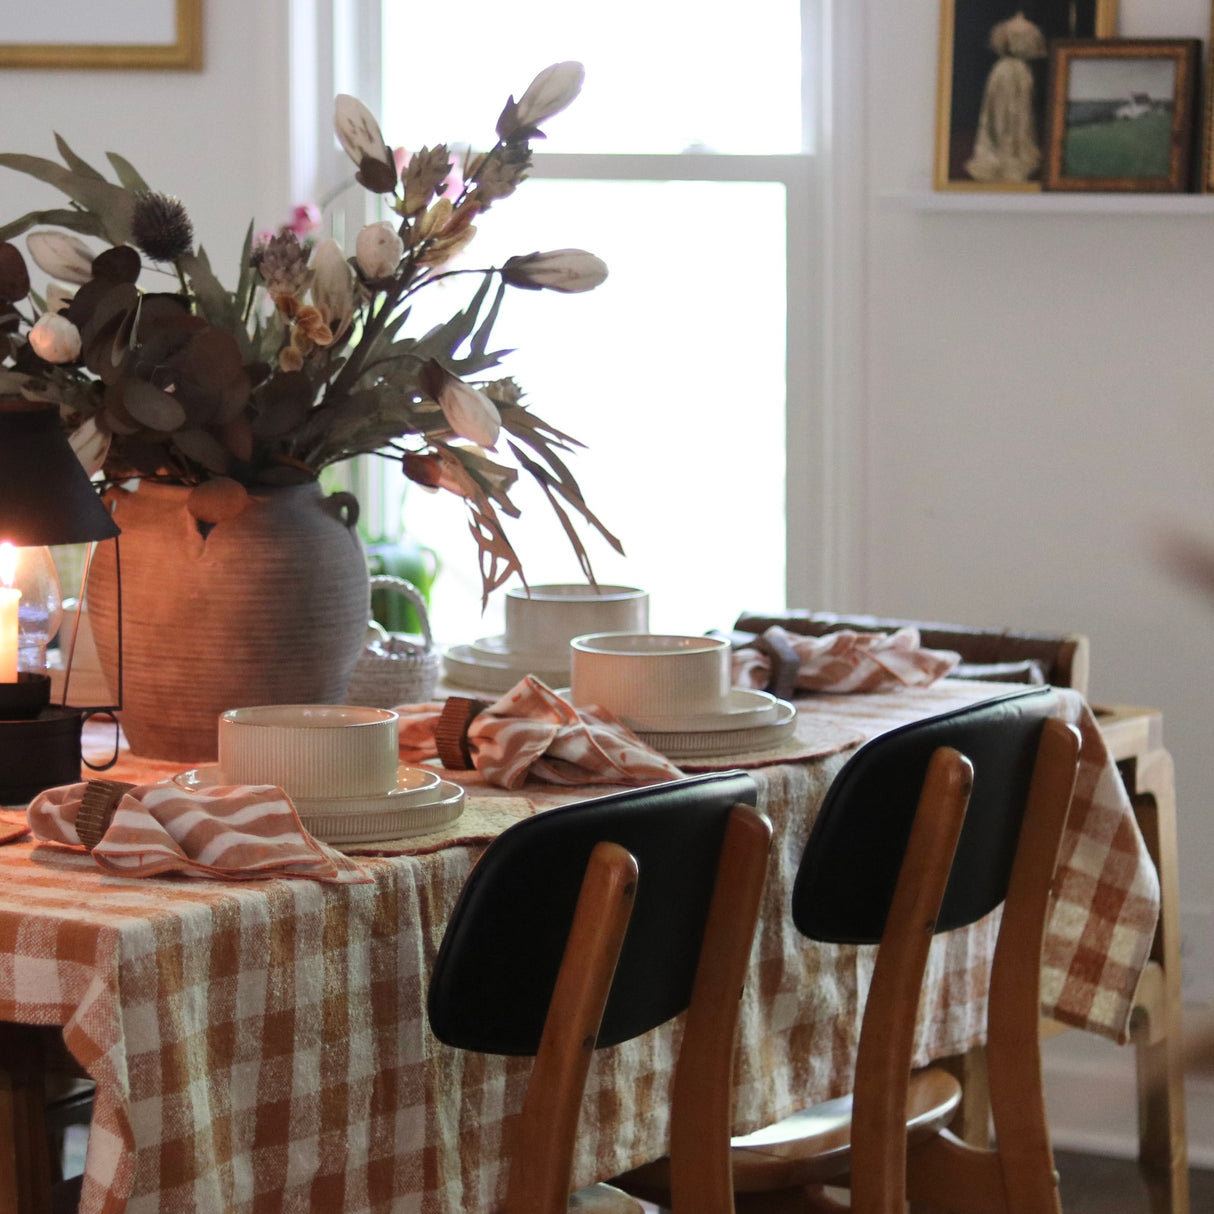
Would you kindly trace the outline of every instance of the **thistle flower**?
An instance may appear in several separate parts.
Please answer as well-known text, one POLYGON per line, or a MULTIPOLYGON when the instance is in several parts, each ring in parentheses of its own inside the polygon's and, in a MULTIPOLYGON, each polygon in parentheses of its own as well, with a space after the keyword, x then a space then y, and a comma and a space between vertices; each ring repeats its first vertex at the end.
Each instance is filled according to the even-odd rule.
POLYGON ((131 224, 131 236, 135 245, 151 259, 158 262, 173 262, 193 251, 194 236, 192 223, 184 206, 178 198, 158 192, 141 192, 136 194, 131 224))
POLYGON ((29 343, 35 354, 46 362, 56 364, 73 362, 79 357, 82 346, 81 334, 76 325, 62 316, 51 313, 44 313, 31 328, 28 337, 29 343))
POLYGON ((363 226, 357 237, 355 249, 358 265, 368 279, 375 280, 389 277, 395 272, 403 255, 404 245, 393 224, 387 221, 380 221, 363 226))
POLYGON ((533 290, 546 289, 566 293, 578 293, 591 290, 603 282, 608 274, 607 266, 600 258, 586 251, 578 249, 562 249, 548 252, 512 257, 503 265, 500 272, 503 280, 513 286, 533 290))
POLYGON ((82 241, 67 233, 55 231, 31 232, 26 239, 28 251, 36 264, 49 276, 79 285, 90 282, 92 274, 93 251, 82 241))
POLYGON ((507 142, 539 135, 538 124, 564 110, 580 93, 585 73, 581 62, 567 61, 549 66, 537 75, 517 104, 511 96, 498 120, 497 133, 500 139, 507 142))

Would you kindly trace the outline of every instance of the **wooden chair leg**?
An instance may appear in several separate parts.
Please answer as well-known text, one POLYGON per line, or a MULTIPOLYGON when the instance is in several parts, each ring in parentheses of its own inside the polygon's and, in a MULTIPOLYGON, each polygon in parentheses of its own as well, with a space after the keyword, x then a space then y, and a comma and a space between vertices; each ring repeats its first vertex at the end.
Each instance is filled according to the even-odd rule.
POLYGON ((51 1214, 52 1169, 46 1128, 42 1030, 26 1025, 0 1024, 0 1210, 17 1214, 51 1214))
POLYGON ((1139 1165, 1150 1194, 1152 1214, 1189 1214, 1188 1160, 1184 1088, 1184 1054, 1181 1004, 1178 869, 1174 775, 1170 754, 1163 750, 1155 750, 1137 758, 1132 775, 1131 800, 1145 841, 1159 873, 1161 896, 1160 922, 1151 958, 1159 967, 1162 979, 1153 1000, 1142 1004, 1143 1019, 1135 1034, 1138 1085, 1139 1165))

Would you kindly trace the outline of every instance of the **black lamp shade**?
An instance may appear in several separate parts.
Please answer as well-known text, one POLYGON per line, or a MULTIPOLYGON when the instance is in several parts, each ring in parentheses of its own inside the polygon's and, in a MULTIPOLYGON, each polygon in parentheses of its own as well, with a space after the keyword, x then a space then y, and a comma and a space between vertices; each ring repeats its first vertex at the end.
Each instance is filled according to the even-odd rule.
POLYGON ((39 547, 104 540, 119 535, 119 530, 89 479, 62 430, 56 405, 0 399, 0 541, 7 541, 18 547, 39 547))

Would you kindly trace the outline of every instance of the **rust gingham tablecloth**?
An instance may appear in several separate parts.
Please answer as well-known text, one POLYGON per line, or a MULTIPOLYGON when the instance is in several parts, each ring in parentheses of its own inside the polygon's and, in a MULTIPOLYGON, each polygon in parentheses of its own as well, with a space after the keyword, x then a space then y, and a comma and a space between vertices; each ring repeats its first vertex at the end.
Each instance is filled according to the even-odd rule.
MULTIPOLYGON (((374 883, 348 886, 284 880, 226 883, 180 877, 129 879, 105 875, 83 852, 20 841, 0 848, 0 1019, 63 1027, 68 1048, 98 1081, 81 1208, 85 1212, 419 1211, 423 1214, 491 1210, 502 1194, 502 1124, 519 1109, 529 1060, 479 1057, 437 1044, 424 1021, 425 980, 453 903, 480 849, 464 845, 414 856, 362 859, 374 883)), ((776 845, 743 1016, 736 1127, 743 1132, 848 1087, 873 950, 810 944, 795 933, 786 914, 792 878, 817 807, 850 751, 837 749, 823 758, 755 767, 761 806, 774 821, 776 845)), ((1079 724, 1084 740, 1079 792, 1066 843, 1045 966, 1050 1013, 1120 1038, 1157 915, 1158 886, 1123 791, 1083 700, 1060 692, 1059 713, 1079 724)), ((587 1094, 576 1183, 613 1175, 664 1150, 670 1065, 679 1029, 677 1020, 640 1040, 596 1054, 587 1094)), ((994 940, 995 917, 934 943, 916 1050, 918 1062, 963 1051, 982 1040, 985 1009, 980 993, 994 940)), ((816 697, 801 704, 805 714, 830 714, 863 736, 1008 689, 948 681, 935 687, 875 696, 816 697)), ((522 792, 540 809, 578 794, 530 784, 522 792)), ((154 766, 129 759, 114 774, 155 779, 154 766)), ((493 796, 469 779, 470 799, 493 796)))

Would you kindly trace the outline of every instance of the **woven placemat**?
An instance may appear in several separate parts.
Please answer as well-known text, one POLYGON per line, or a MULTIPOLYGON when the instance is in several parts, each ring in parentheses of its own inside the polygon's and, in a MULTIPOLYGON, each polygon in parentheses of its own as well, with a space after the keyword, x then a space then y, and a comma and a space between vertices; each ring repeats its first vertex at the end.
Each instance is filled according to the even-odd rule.
POLYGON ((516 822, 533 815, 536 811, 531 801, 525 796, 469 796, 460 817, 432 832, 398 839, 352 844, 334 845, 336 849, 348 855, 368 857, 422 855, 458 846, 487 843, 516 822))
POLYGON ((865 740, 866 735, 854 726, 829 719, 811 712, 798 711, 794 735, 768 748, 712 756, 671 757, 681 770, 688 773, 701 773, 739 768, 750 769, 790 762, 803 761, 826 757, 857 746, 865 740))

